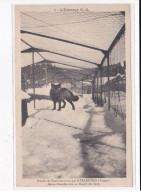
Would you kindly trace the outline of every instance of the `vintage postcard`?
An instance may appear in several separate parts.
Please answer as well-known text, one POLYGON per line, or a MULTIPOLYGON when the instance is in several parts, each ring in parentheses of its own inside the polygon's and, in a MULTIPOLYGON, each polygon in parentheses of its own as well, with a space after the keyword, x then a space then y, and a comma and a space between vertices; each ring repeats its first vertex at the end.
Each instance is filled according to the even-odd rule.
POLYGON ((90 4, 88 5, 15 5, 14 10, 14 15, 15 19, 14 23, 15 73, 15 122, 16 156, 16 186, 35 187, 122 187, 132 186, 132 149, 131 110, 131 83, 130 70, 131 66, 130 41, 130 5, 126 4, 90 4))

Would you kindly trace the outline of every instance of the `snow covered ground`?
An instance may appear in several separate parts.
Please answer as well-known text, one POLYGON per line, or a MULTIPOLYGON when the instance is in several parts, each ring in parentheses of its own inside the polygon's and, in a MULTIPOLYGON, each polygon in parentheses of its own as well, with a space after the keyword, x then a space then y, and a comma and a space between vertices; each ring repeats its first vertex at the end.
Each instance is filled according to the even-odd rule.
MULTIPOLYGON (((35 88, 35 92, 36 94, 45 95, 50 95, 51 84, 48 84, 46 88, 46 86, 44 86, 41 88, 35 88)), ((33 93, 33 89, 31 88, 30 87, 27 91, 27 93, 31 93, 32 94, 33 93)))
MULTIPOLYGON (((126 177, 126 163, 125 131, 125 127, 122 122, 119 118, 114 118, 111 123, 112 116, 103 109, 95 106, 91 99, 91 95, 84 95, 84 97, 79 99, 80 100, 74 103, 76 110, 73 111, 70 104, 66 103, 66 108, 59 111, 56 110, 52 111, 53 103, 49 100, 36 100, 36 109, 33 108, 33 100, 28 105, 28 112, 29 116, 24 127, 22 128, 23 144, 23 178, 77 178, 116 177, 126 177), (116 124, 116 119, 119 119, 118 122, 122 125, 114 126, 113 122, 116 124)), ((39 89, 39 93, 44 89, 39 89)))

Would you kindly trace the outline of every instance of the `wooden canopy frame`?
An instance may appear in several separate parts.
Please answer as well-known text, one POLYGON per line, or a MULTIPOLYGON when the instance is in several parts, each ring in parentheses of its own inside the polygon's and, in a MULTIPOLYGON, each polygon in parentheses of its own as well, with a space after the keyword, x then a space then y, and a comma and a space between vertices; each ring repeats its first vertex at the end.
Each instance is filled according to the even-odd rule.
MULTIPOLYGON (((34 54, 35 52, 39 54, 44 60, 48 61, 49 60, 45 59, 40 53, 41 52, 46 52, 58 55, 65 57, 71 58, 77 60, 93 64, 98 66, 98 69, 100 69, 101 79, 101 106, 102 104, 102 67, 105 60, 107 59, 108 75, 108 83, 109 83, 110 78, 109 77, 109 53, 110 53, 112 49, 120 38, 125 31, 125 24, 124 24, 112 42, 108 50, 106 50, 102 49, 87 45, 75 42, 50 36, 40 34, 27 31, 25 31, 21 30, 21 33, 31 34, 32 35, 46 38, 71 44, 81 46, 87 48, 96 50, 102 52, 104 55, 103 60, 102 58, 101 64, 100 64, 93 62, 82 59, 75 57, 63 54, 57 52, 53 52, 53 51, 36 48, 32 47, 32 46, 22 39, 20 40, 29 46, 31 47, 25 50, 21 51, 21 53, 32 53, 32 60, 33 84, 33 93, 35 97, 35 86, 34 79, 35 81, 34 72, 34 54)), ((57 63, 63 65, 72 67, 81 69, 85 69, 87 68, 78 67, 71 65, 63 63, 61 63, 54 61, 49 61, 49 62, 53 63, 57 63)), ((109 111, 110 109, 110 84, 108 84, 108 106, 109 111)), ((34 100, 34 109, 35 107, 35 98, 34 100)), ((83 81, 82 83, 82 91, 83 89, 83 81)), ((96 82, 91 82, 94 83, 96 82)), ((82 92, 83 94, 83 91, 82 92)))

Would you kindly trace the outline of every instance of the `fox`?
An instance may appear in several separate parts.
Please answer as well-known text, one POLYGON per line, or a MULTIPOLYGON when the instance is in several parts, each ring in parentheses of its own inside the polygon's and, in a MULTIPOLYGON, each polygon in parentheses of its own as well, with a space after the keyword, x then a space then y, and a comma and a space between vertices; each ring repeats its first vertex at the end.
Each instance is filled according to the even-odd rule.
POLYGON ((56 108, 56 104, 58 101, 59 105, 58 111, 61 111, 61 108, 64 108, 65 108, 66 104, 66 101, 70 103, 72 107, 72 110, 75 110, 75 107, 72 101, 78 101, 79 99, 79 97, 75 95, 69 90, 66 88, 61 88, 61 84, 60 83, 56 85, 51 83, 50 96, 53 102, 53 109, 51 110, 55 110, 56 108), (63 101, 63 106, 61 107, 61 101, 62 103, 63 101))

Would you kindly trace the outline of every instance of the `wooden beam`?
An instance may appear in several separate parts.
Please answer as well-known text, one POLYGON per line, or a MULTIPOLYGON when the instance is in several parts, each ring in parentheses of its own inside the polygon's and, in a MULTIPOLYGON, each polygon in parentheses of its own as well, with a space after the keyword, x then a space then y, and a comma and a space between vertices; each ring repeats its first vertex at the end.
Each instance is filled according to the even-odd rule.
POLYGON ((90 69, 79 67, 71 65, 64 63, 54 61, 50 60, 45 60, 51 63, 56 63, 61 65, 68 66, 80 69, 87 70, 88 70, 94 73, 95 71, 90 69))
POLYGON ((46 50, 33 47, 26 49, 21 51, 21 53, 27 53, 38 52, 36 53, 41 52, 46 52, 46 50))
MULTIPOLYGON (((47 61, 53 63, 51 62, 60 64, 73 67, 81 69, 85 69, 85 70, 87 69, 85 68, 77 67, 72 65, 62 64, 64 63, 59 63, 54 61, 48 60, 42 56, 39 52, 37 52, 43 59, 47 61)), ((33 48, 32 46, 22 39, 20 40, 29 46, 33 48)), ((100 65, 98 64, 97 64, 98 66, 100 65)), ((87 70, 91 70, 90 71, 92 70, 88 69, 87 70)), ((80 60, 80 59, 76 59, 79 60, 80 60)), ((81 60, 82 60, 83 59, 81 59, 81 60)), ((86 62, 86 61, 85 60, 85 62, 86 62)), ((87 62, 88 62, 88 61, 87 60, 87 62)), ((94 63, 93 62, 93 64, 94 64, 94 63)))
POLYGON ((33 83, 33 89, 34 103, 34 109, 35 107, 35 76, 34 72, 35 74, 34 69, 34 52, 32 52, 32 69, 33 83))
POLYGON ((114 39, 111 44, 107 52, 103 58, 101 62, 101 66, 102 65, 107 56, 108 54, 109 56, 109 54, 120 38, 124 33, 125 31, 125 24, 124 24, 114 39))
POLYGON ((33 52, 33 51, 38 53, 39 52, 46 52, 54 54, 65 57, 70 58, 81 61, 85 62, 99 66, 100 66, 100 64, 90 61, 82 59, 68 55, 63 54, 56 52, 48 50, 45 50, 37 48, 31 48, 21 51, 21 53, 26 53, 33 52))
POLYGON ((110 53, 113 48, 116 44, 122 35, 124 34, 125 30, 125 24, 124 24, 114 39, 110 46, 108 50, 108 53, 110 53))
POLYGON ((109 71, 109 56, 108 54, 107 58, 108 72, 108 110, 110 110, 110 84, 109 71))
MULTIPOLYGON (((32 48, 33 48, 31 45, 22 39, 21 38, 22 43, 23 41, 24 43, 32 48)), ((37 53, 45 60, 46 60, 38 51, 37 53)))
MULTIPOLYGON (((37 65, 38 63, 44 63, 45 62, 56 63, 48 60, 42 60, 42 61, 36 63, 37 65)), ((87 75, 87 76, 92 76, 91 74, 87 74, 87 73, 79 72, 79 74, 87 75)), ((59 67, 54 67, 54 66, 52 66, 53 68, 59 68, 59 67)), ((81 67, 75 67, 79 69, 81 69, 81 67)), ((21 67, 22 69, 26 67, 21 67)), ((31 66, 32 64, 29 65, 27 66, 31 66)), ((91 70, 94 73, 96 72, 91 70)), ((67 64, 64 65, 68 66, 67 64)), ((75 72, 75 73, 78 73, 78 72, 75 72)), ((69 65, 69 66, 71 66, 69 65)), ((88 69, 88 70, 90 70, 88 69)), ((57 62, 56 62, 57 63, 57 62)), ((61 63, 60 63, 61 64, 61 63)), ((85 69, 86 70, 86 69, 85 69)))
POLYGON ((27 31, 21 30, 21 33, 24 33, 33 35, 46 38, 55 40, 67 43, 79 46, 85 47, 91 49, 95 49, 93 50, 101 51, 104 55, 106 51, 106 50, 91 46, 82 44, 81 43, 73 42, 68 40, 57 38, 50 36, 44 35, 37 33, 27 31))
POLYGON ((101 86, 101 108, 103 105, 103 99, 102 98, 103 90, 102 86, 103 88, 102 83, 102 66, 100 69, 100 74, 101 86))

